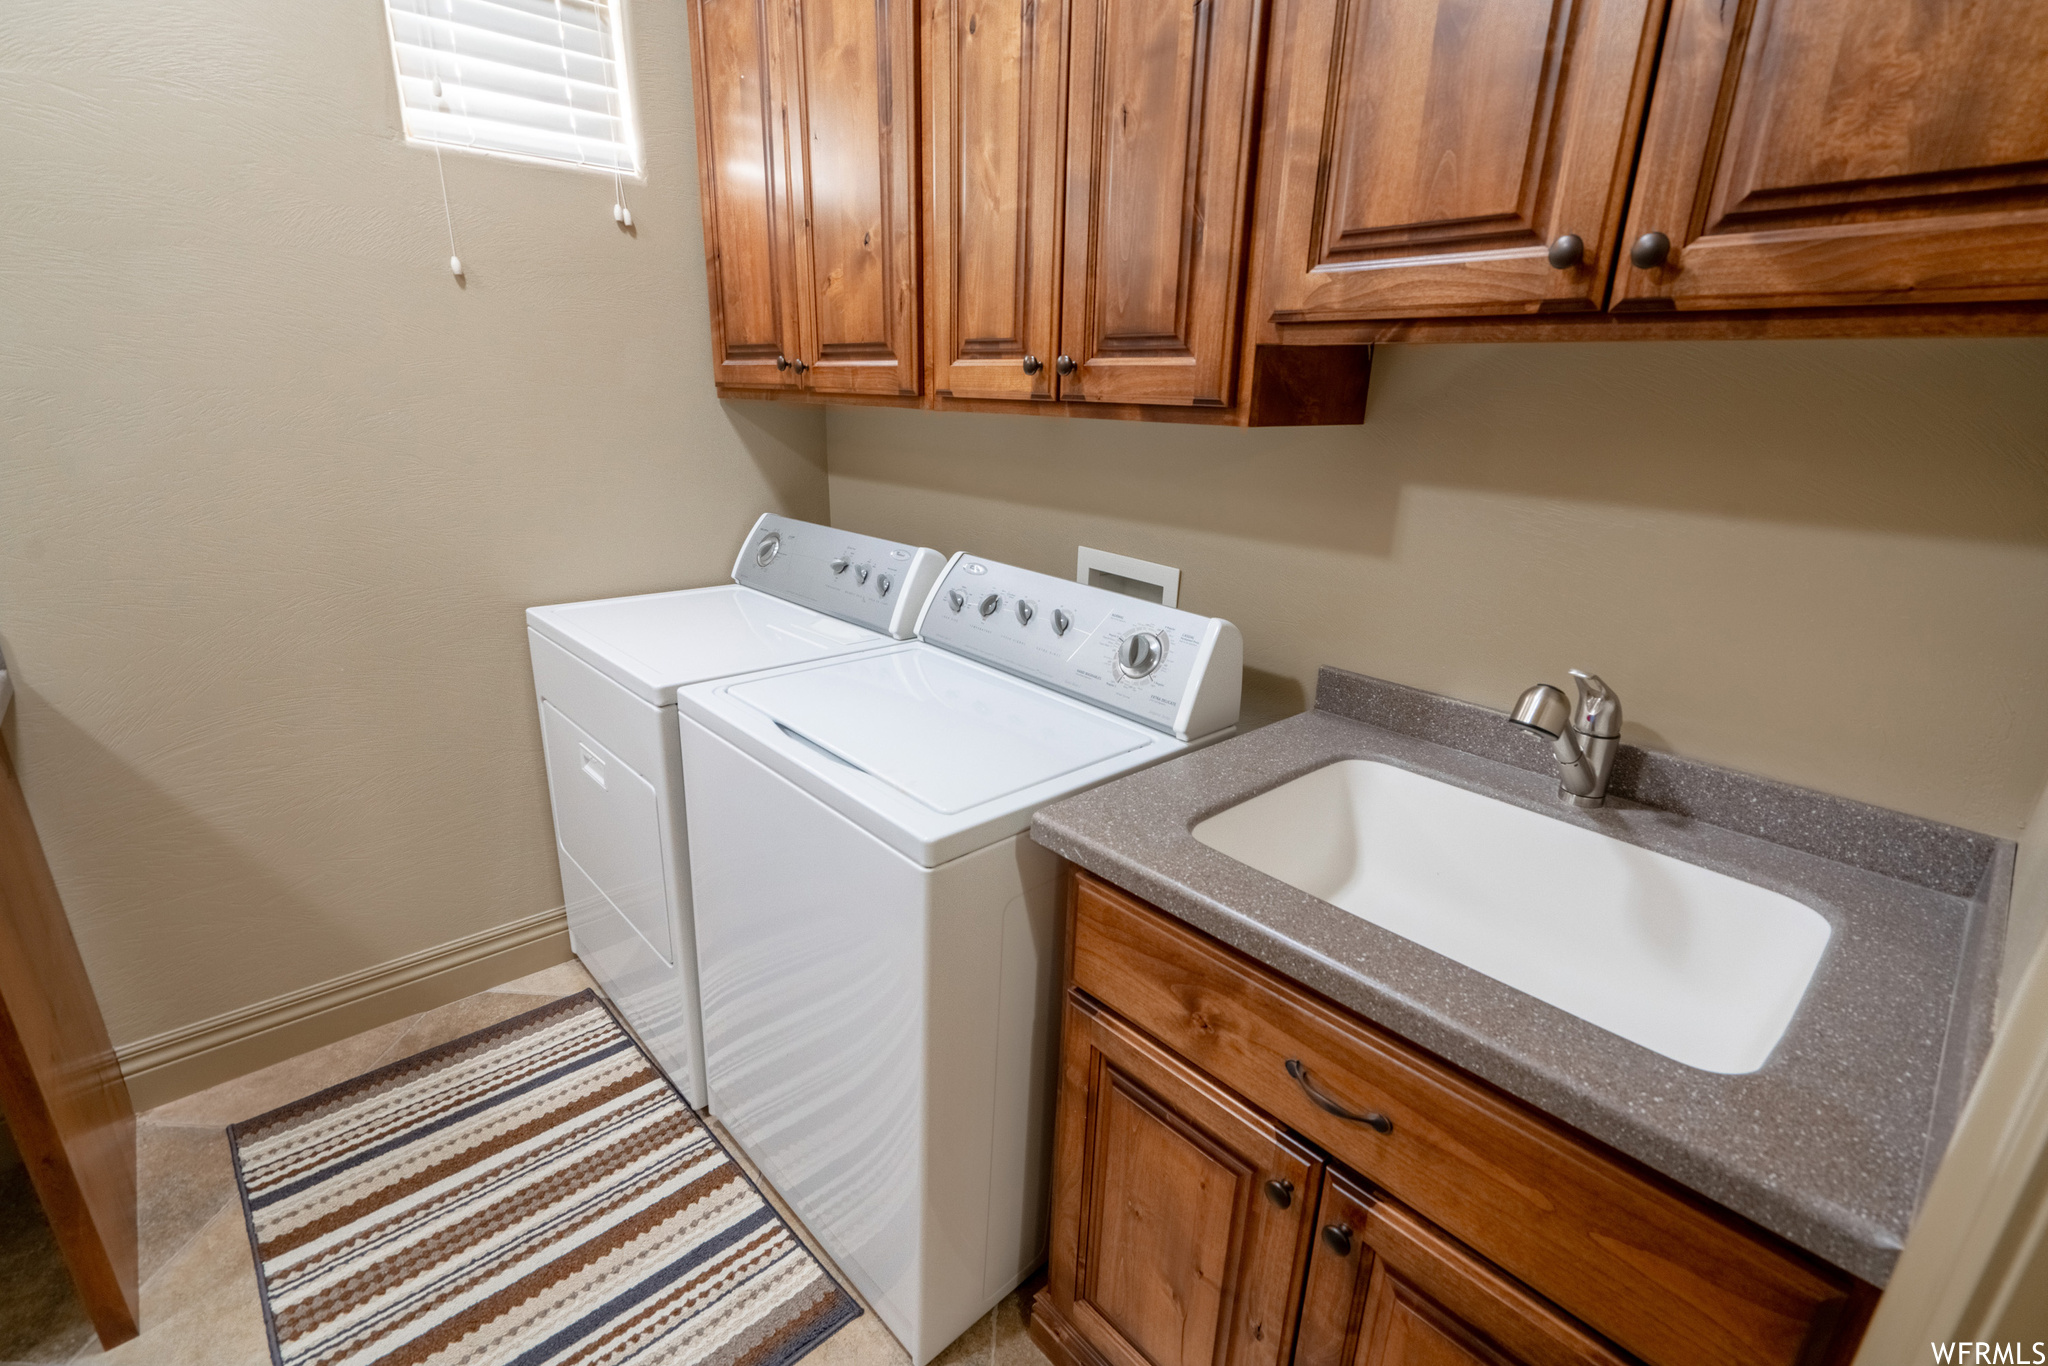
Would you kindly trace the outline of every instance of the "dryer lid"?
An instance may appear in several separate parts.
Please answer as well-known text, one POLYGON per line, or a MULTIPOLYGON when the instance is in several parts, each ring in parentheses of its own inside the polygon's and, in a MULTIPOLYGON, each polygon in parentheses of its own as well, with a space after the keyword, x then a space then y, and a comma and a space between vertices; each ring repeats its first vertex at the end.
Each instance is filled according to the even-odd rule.
POLYGON ((1156 743, 1148 731, 1053 692, 935 649, 913 648, 852 657, 840 662, 730 685, 727 694, 766 716, 790 740, 874 777, 933 812, 955 814, 1156 743))
POLYGON ((528 625, 657 707, 672 704, 677 686, 887 645, 886 635, 738 585, 723 586, 529 609, 528 625))

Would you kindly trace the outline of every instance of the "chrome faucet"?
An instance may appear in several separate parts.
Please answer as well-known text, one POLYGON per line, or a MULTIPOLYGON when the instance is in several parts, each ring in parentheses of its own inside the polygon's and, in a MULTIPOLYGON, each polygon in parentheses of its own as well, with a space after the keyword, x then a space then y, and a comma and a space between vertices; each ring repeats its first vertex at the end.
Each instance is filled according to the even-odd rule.
POLYGON ((1578 807, 1598 807, 1604 803, 1608 780, 1620 737, 1621 708, 1618 696, 1598 677, 1575 669, 1570 671, 1578 686, 1577 707, 1570 706, 1563 692, 1547 684, 1534 685, 1521 695, 1510 717, 1513 723, 1549 738, 1559 770, 1560 797, 1578 807))

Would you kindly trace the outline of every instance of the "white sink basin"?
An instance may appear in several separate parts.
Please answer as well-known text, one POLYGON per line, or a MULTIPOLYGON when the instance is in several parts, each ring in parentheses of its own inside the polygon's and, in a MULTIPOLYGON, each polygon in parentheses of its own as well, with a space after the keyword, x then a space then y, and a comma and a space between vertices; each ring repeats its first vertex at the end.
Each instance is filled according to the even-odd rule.
POLYGON ((1803 998, 1832 931, 1826 918, 1782 894, 1390 765, 1345 759, 1201 821, 1191 832, 1203 844, 1357 916, 1622 1037, 1692 1067, 1721 1074, 1753 1073, 1768 1059, 1803 998))

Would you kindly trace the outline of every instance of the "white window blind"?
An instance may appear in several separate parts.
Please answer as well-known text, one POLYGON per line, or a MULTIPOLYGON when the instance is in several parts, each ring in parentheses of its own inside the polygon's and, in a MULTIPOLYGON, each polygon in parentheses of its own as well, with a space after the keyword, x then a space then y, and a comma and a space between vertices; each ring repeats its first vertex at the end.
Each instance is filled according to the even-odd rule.
POLYGON ((501 155, 637 174, 637 141, 625 69, 618 0, 385 0, 406 135, 411 140, 501 155))

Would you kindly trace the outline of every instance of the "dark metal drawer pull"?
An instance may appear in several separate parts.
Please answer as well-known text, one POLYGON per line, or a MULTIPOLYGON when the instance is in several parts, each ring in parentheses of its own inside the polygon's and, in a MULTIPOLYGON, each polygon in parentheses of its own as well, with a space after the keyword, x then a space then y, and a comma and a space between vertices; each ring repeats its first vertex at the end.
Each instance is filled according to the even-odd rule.
POLYGON ((1292 1183, 1284 1179, 1276 1178, 1267 1181, 1264 1186, 1265 1193, 1270 1202, 1280 1209, 1285 1210, 1291 1206, 1294 1189, 1292 1183))
POLYGON ((1332 1252, 1339 1257, 1349 1257, 1353 1250, 1353 1230, 1346 1224, 1327 1225, 1322 1232, 1322 1239, 1332 1252))
POLYGON ((1391 1134, 1394 1126, 1390 1118, 1379 1112, 1358 1113, 1348 1110, 1318 1090, 1311 1082, 1307 1068, 1297 1059, 1287 1059, 1285 1066, 1287 1071, 1311 1101, 1326 1112, 1349 1121, 1365 1124, 1382 1134, 1391 1134))

